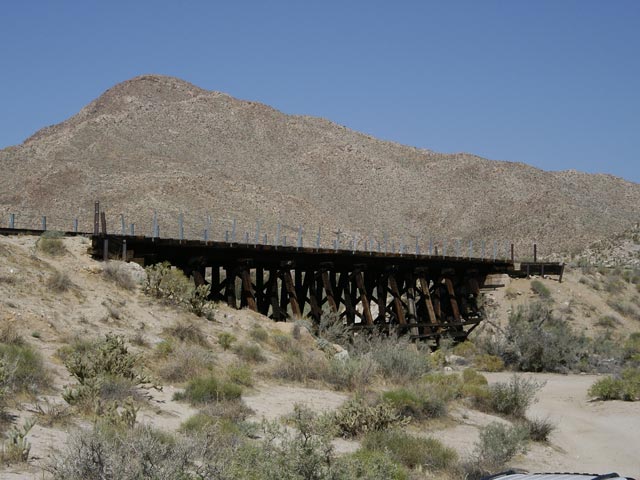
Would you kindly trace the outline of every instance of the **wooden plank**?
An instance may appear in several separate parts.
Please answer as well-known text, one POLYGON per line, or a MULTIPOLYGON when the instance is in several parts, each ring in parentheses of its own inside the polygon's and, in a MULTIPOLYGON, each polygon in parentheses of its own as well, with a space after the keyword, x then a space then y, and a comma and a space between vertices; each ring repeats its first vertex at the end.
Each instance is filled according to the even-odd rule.
POLYGON ((403 306, 401 300, 397 282, 394 275, 390 274, 388 278, 389 278, 389 282, 390 290, 392 294, 393 298, 393 305, 395 314, 399 324, 402 325, 406 325, 406 321, 403 306))
POLYGON ((241 276, 242 282, 243 301, 250 310, 257 311, 257 306, 256 302, 255 295, 251 281, 250 273, 248 267, 242 270, 241 276))
POLYGON ((276 270, 270 268, 269 273, 269 279, 267 283, 268 292, 271 305, 272 313, 271 317, 277 321, 282 320, 282 314, 279 303, 278 290, 277 279, 277 275, 276 270))
POLYGON ((345 306, 345 312, 348 320, 352 324, 355 320, 356 314, 352 299, 350 290, 349 285, 350 281, 348 272, 341 272, 338 282, 337 291, 342 292, 340 298, 345 306))
POLYGON ((305 281, 308 286, 308 292, 310 308, 310 315, 317 324, 321 321, 322 314, 322 310, 318 302, 318 284, 315 273, 316 272, 308 271, 305 274, 305 281))
POLYGON ((225 288, 225 294, 226 300, 228 305, 233 308, 237 308, 237 304, 235 287, 236 269, 228 266, 225 270, 226 271, 225 288))
POLYGON ((450 278, 445 278, 444 280, 447 290, 449 297, 453 315, 456 322, 459 322, 461 318, 455 291, 452 282, 450 278))
POLYGON ((432 302, 427 280, 425 276, 420 276, 419 279, 422 295, 423 300, 424 300, 430 323, 437 328, 438 324, 438 319, 435 312, 434 307, 432 302))
POLYGON ((360 301, 362 302, 364 319, 368 325, 373 325, 373 319, 371 314, 370 307, 364 282, 361 271, 355 272, 355 278, 356 284, 360 294, 360 301))
POLYGON ((338 310, 334 295, 333 289, 331 285, 329 277, 329 273, 324 269, 321 273, 322 284, 324 289, 327 301, 330 307, 332 313, 337 314, 338 310))
POLYGON ((291 307, 294 318, 301 318, 301 312, 297 297, 297 293, 294 285, 292 276, 291 271, 287 269, 283 272, 284 277, 284 281, 288 295, 289 299, 289 303, 291 307))
POLYGON ((383 274, 381 274, 378 279, 377 288, 377 297, 379 314, 378 315, 378 322, 381 324, 386 324, 387 302, 387 297, 388 281, 387 277, 383 274))

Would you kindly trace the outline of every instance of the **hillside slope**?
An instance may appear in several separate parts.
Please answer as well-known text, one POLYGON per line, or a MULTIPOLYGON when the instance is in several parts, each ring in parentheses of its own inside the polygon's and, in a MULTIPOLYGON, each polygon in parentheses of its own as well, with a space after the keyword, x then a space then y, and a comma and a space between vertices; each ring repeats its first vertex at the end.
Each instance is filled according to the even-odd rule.
MULTIPOLYGON (((254 229, 256 220, 262 220, 263 230, 272 239, 278 220, 293 227, 304 225, 308 243, 322 225, 324 243, 329 244, 335 229, 379 240, 386 231, 393 241, 414 245, 411 235, 420 235, 425 246, 429 237, 481 241, 517 241, 521 250, 536 239, 543 255, 555 251, 576 251, 611 233, 625 230, 639 218, 640 185, 607 175, 591 175, 573 171, 547 172, 519 163, 492 161, 468 154, 442 154, 379 140, 319 118, 286 115, 263 104, 238 100, 222 93, 207 91, 172 77, 146 75, 118 84, 63 123, 40 130, 21 145, 0 150, 0 219, 5 225, 8 212, 17 212, 24 223, 46 213, 51 221, 70 226, 71 218, 80 217, 83 228, 91 228, 93 202, 98 198, 107 209, 111 228, 119 227, 121 213, 143 233, 149 233, 153 209, 157 210, 165 234, 177 236, 177 214, 183 211, 188 235, 202 235, 205 217, 211 214, 213 238, 222 238, 235 216, 239 222, 239 235, 254 229)), ((292 227, 282 232, 294 236, 292 227)))

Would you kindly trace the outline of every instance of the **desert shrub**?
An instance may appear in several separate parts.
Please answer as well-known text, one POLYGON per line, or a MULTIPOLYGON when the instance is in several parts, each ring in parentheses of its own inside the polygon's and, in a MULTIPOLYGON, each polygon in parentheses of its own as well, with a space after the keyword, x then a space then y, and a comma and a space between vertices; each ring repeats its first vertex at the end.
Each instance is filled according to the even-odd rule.
POLYGON ((480 429, 479 439, 475 446, 474 456, 476 462, 484 468, 490 471, 492 470, 497 471, 504 467, 507 462, 512 459, 515 455, 526 452, 527 448, 528 429, 522 425, 508 426, 497 422, 493 422, 480 429))
POLYGON ((625 289, 625 280, 615 273, 611 274, 607 274, 604 281, 604 289, 609 293, 617 293, 625 289))
POLYGON ((548 418, 535 418, 531 419, 526 419, 524 423, 528 431, 528 436, 530 440, 538 442, 547 442, 551 433, 556 429, 556 425, 548 418))
POLYGON ((617 317, 610 315, 605 315, 596 321, 596 325, 601 327, 610 329, 614 328, 619 325, 620 325, 620 321, 617 317))
POLYGON ((27 436, 35 423, 34 419, 24 420, 23 426, 19 427, 15 425, 7 432, 7 440, 2 446, 2 450, 0 450, 0 461, 7 464, 22 463, 28 462, 31 446, 30 442, 27 440, 27 436))
POLYGON ((62 232, 52 231, 43 232, 36 243, 36 248, 42 252, 50 256, 60 256, 66 253, 67 250, 63 242, 63 236, 62 232))
POLYGON ((326 378, 329 366, 328 362, 324 356, 305 351, 298 349, 294 349, 285 354, 281 361, 274 367, 273 374, 274 377, 294 382, 306 382, 310 380, 321 380, 326 378))
POLYGON ((370 352, 373 358, 379 364, 379 371, 382 376, 393 381, 401 383, 412 381, 418 379, 430 370, 429 356, 424 352, 420 351, 404 337, 397 338, 391 337, 378 337, 372 341, 370 352))
POLYGON ((452 353, 455 355, 461 356, 465 358, 474 358, 478 353, 478 349, 474 343, 469 340, 461 342, 454 346, 452 353))
POLYGON ((375 404, 369 404, 361 398, 355 398, 348 401, 332 414, 333 421, 341 435, 345 437, 353 437, 373 431, 384 430, 396 426, 402 426, 407 424, 409 419, 400 415, 394 407, 388 403, 383 402, 375 404))
POLYGON ((551 294, 550 290, 540 281, 538 280, 534 280, 532 281, 531 282, 531 289, 535 294, 544 299, 548 299, 551 298, 551 294))
POLYGON ((545 371, 563 373, 570 371, 587 370, 594 368, 593 362, 597 360, 592 354, 593 347, 588 338, 583 335, 576 334, 565 320, 553 316, 550 306, 537 302, 526 306, 522 306, 518 308, 509 315, 509 321, 503 339, 484 344, 487 353, 500 356, 506 365, 514 367, 518 370, 540 372, 545 371))
POLYGON ((428 389, 410 388, 403 388, 389 391, 382 393, 382 400, 390 404, 402 415, 418 420, 440 417, 445 415, 447 410, 447 403, 445 399, 437 393, 428 389))
POLYGON ((107 334, 104 340, 95 341, 88 346, 82 343, 82 349, 66 353, 64 363, 66 368, 78 383, 74 386, 64 388, 63 399, 71 405, 78 405, 97 414, 106 406, 101 403, 103 394, 110 394, 109 385, 112 385, 113 396, 122 397, 118 392, 123 388, 130 393, 137 386, 152 383, 149 377, 143 373, 139 367, 140 357, 129 352, 124 337, 117 335, 107 334))
POLYGON ((619 313, 625 316, 633 319, 640 320, 640 310, 637 306, 632 303, 617 297, 613 297, 608 300, 607 303, 610 307, 619 313))
POLYGON ((174 399, 179 400, 187 400, 192 404, 196 405, 227 400, 236 400, 240 398, 242 393, 242 387, 234 383, 222 381, 212 375, 204 377, 197 377, 189 381, 184 392, 179 392, 174 395, 174 399))
POLYGON ((629 337, 625 340, 623 352, 624 360, 633 362, 640 363, 640 332, 634 332, 629 335, 629 337))
POLYGON ((195 345, 188 346, 182 345, 183 346, 172 347, 170 353, 166 355, 165 359, 156 369, 157 374, 165 381, 174 382, 181 382, 200 375, 203 375, 214 368, 216 364, 216 358, 213 352, 206 348, 195 345))
POLYGON ((223 332, 218 335, 218 343, 225 351, 230 349, 235 341, 237 340, 235 336, 232 334, 227 332, 223 332))
POLYGON ((409 474, 402 466, 390 459, 386 452, 369 450, 361 448, 356 452, 339 457, 336 461, 336 468, 338 472, 337 478, 365 480, 409 480, 409 474))
POLYGON ((267 341, 269 337, 268 333, 262 326, 258 325, 254 325, 249 332, 249 335, 252 340, 262 343, 267 341))
POLYGON ((34 405, 34 413, 37 419, 38 424, 46 427, 61 426, 66 426, 72 422, 72 413, 69 407, 64 404, 50 402, 48 399, 45 399, 44 404, 37 402, 34 405))
POLYGON ((178 322, 166 329, 165 332, 181 342, 203 346, 207 346, 207 340, 205 335, 197 325, 187 322, 178 322))
POLYGON ((499 414, 519 418, 524 418, 527 408, 535 401, 536 393, 545 385, 534 380, 515 375, 507 382, 498 382, 489 386, 489 405, 492 411, 499 414))
POLYGON ((47 286, 52 292, 60 293, 68 291, 71 285, 71 281, 66 273, 62 272, 55 270, 48 279, 47 282, 47 286))
POLYGON ((16 345, 20 346, 25 344, 24 338, 20 335, 14 324, 8 322, 0 325, 0 343, 10 345, 16 345))
POLYGON ((240 343, 233 348, 234 352, 237 356, 243 360, 253 363, 261 363, 266 361, 266 357, 265 357, 263 352, 259 345, 255 344, 244 343, 240 343))
POLYGON ((627 368, 617 377, 609 376, 597 380, 590 388, 588 392, 588 396, 602 400, 617 400, 634 401, 640 399, 640 369, 634 368, 627 368))
POLYGON ((513 300, 517 298, 518 297, 518 293, 515 289, 511 287, 507 287, 505 290, 505 298, 509 300, 513 300))
POLYGON ((0 343, 0 359, 4 366, 4 388, 7 394, 14 394, 25 393, 33 395, 50 386, 50 377, 42 359, 42 356, 28 344, 19 342, 10 344, 0 343))
POLYGON ((114 479, 125 480, 134 480, 143 478, 158 479, 184 479, 193 478, 194 464, 199 451, 192 442, 180 441, 173 435, 160 431, 148 426, 141 426, 116 434, 111 428, 97 426, 92 430, 82 430, 71 436, 62 454, 54 459, 46 468, 55 480, 114 479))
POLYGON ((243 363, 237 363, 231 365, 227 367, 226 372, 227 377, 230 381, 239 385, 249 387, 253 386, 253 380, 251 368, 247 364, 243 363))
POLYGON ((290 351, 294 348, 294 343, 292 337, 283 333, 276 333, 271 336, 271 340, 279 352, 286 353, 290 351))
POLYGON ((371 451, 388 452, 392 459, 411 469, 420 468, 425 468, 429 470, 444 470, 453 466, 458 460, 457 453, 452 449, 443 445, 440 441, 432 438, 415 437, 399 430, 392 429, 381 431, 374 431, 366 434, 362 443, 363 448, 371 451))
POLYGON ((136 282, 129 271, 124 267, 125 263, 117 261, 109 261, 104 264, 103 273, 104 277, 118 286, 123 289, 130 291, 134 290, 136 286, 136 282))
POLYGON ((479 370, 489 372, 496 372, 503 371, 505 367, 504 361, 500 357, 496 355, 486 354, 482 354, 475 357, 474 362, 474 366, 479 370))
POLYGON ((210 292, 210 285, 200 285, 196 287, 195 282, 191 279, 187 278, 183 272, 176 268, 172 268, 168 262, 164 262, 144 268, 147 274, 147 278, 143 288, 144 292, 156 298, 161 299, 167 303, 186 307, 192 312, 199 316, 205 316, 209 318, 213 316, 214 306, 208 299, 210 292))
POLYGON ((334 357, 330 360, 328 370, 326 376, 327 381, 339 389, 352 391, 357 390, 363 391, 366 386, 370 385, 379 369, 378 365, 368 353, 355 358, 351 357, 344 359, 334 357))

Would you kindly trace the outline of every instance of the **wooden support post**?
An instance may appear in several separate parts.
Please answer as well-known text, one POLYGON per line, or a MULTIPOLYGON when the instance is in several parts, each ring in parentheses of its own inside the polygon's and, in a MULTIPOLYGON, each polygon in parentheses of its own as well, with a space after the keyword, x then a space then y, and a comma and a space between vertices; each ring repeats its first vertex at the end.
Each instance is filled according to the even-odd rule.
POLYGON ((108 234, 107 233, 106 216, 105 212, 100 212, 101 221, 102 233, 104 235, 108 234))
POLYGON ((360 301, 362 302, 364 319, 367 325, 373 325, 373 319, 371 314, 370 307, 361 271, 355 271, 355 281, 360 294, 360 301))
POLYGON ((350 281, 348 272, 341 272, 338 282, 337 291, 342 293, 339 294, 345 306, 345 311, 347 318, 348 322, 354 323, 356 314, 355 315, 355 311, 350 290, 350 281))
POLYGON ((95 202, 94 207, 94 235, 99 235, 100 229, 100 209, 99 202, 95 202))
POLYGON ((393 303, 394 311, 397 320, 400 325, 406 325, 406 322, 403 305, 401 301, 401 297, 396 279, 394 275, 390 273, 389 278, 389 282, 390 290, 392 294, 393 298, 393 303))
POLYGON ((321 273, 322 284, 324 289, 327 301, 330 307, 332 313, 337 314, 338 310, 334 295, 333 289, 329 278, 329 274, 325 269, 321 273))
POLYGON ((127 240, 125 239, 123 239, 122 246, 122 261, 126 262, 127 260, 127 240))
POLYGON ((322 315, 322 310, 319 304, 318 299, 319 295, 318 292, 321 291, 318 287, 318 284, 315 273, 312 271, 307 270, 305 274, 305 281, 308 286, 310 310, 310 315, 316 323, 320 323, 322 315))
POLYGON ((249 268, 246 267, 242 269, 241 277, 242 279, 242 289, 243 303, 250 309, 257 312, 257 306, 254 292, 253 287, 251 280, 249 268))
POLYGON ((286 282, 281 271, 278 276, 279 276, 281 280, 280 299, 280 311, 282 316, 281 321, 285 321, 288 315, 288 310, 287 306, 289 302, 288 301, 288 296, 286 282))
POLYGON ((217 264, 211 267, 212 274, 211 272, 211 287, 210 298, 215 301, 218 301, 220 298, 220 268, 217 264))
POLYGON ((282 320, 282 314, 280 308, 278 294, 278 288, 277 279, 278 281, 276 270, 272 269, 269 272, 269 279, 267 285, 272 311, 272 318, 277 321, 282 320))
POLYGON ((103 259, 104 261, 108 261, 109 259, 109 242, 107 238, 104 238, 103 243, 103 259))
POLYGON ((380 274, 378 279, 377 290, 377 297, 379 314, 378 315, 378 322, 382 325, 386 324, 387 302, 388 279, 385 274, 380 274))
POLYGON ((428 315, 430 323, 437 327, 438 323, 438 319, 436 315, 429 290, 428 281, 425 276, 420 276, 419 281, 421 288, 423 298, 425 302, 428 315))
POLYGON ((265 301, 264 286, 264 270, 261 266, 256 269, 256 297, 257 307, 258 311, 264 315, 268 314, 268 302, 265 301))
POLYGON ((458 304, 455 291, 452 282, 450 278, 446 278, 444 279, 450 301, 453 315, 456 322, 460 322, 461 317, 459 311, 458 304))
POLYGON ((301 314, 301 317, 304 312, 305 300, 305 293, 303 290, 303 271, 299 268, 294 269, 294 277, 295 281, 294 286, 296 295, 296 299, 298 303, 301 314))
POLYGON ((236 291, 235 284, 236 272, 235 268, 231 267, 225 267, 226 274, 225 287, 225 294, 226 300, 228 305, 233 308, 237 308, 236 291))
MULTIPOLYGON (((412 323, 416 323, 417 319, 417 315, 415 301, 415 279, 411 274, 407 274, 406 279, 407 289, 406 287, 407 297, 407 306, 409 325, 412 323)), ((417 327, 411 327, 409 332, 413 335, 418 335, 418 331, 417 327)))
POLYGON ((296 318, 301 318, 301 310, 298 301, 296 290, 294 286, 291 271, 287 269, 284 272, 284 283, 285 283, 289 299, 289 303, 291 307, 293 316, 296 318))
POLYGON ((537 263, 537 244, 534 243, 533 247, 534 257, 534 263, 537 263))

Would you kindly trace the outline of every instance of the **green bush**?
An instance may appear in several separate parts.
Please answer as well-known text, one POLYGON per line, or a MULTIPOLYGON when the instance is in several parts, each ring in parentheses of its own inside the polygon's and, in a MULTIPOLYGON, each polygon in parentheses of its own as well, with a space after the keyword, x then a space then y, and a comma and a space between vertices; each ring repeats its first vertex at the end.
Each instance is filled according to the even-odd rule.
POLYGON ((429 470, 447 470, 456 464, 458 459, 457 453, 452 449, 443 445, 440 441, 432 438, 415 437, 399 430, 371 431, 365 435, 362 443, 363 449, 382 452, 388 452, 392 459, 411 469, 420 468, 425 468, 429 470))
POLYGON ((103 273, 104 277, 124 290, 133 291, 136 287, 136 283, 130 272, 127 268, 125 262, 115 261, 109 261, 104 264, 103 273))
POLYGON ((178 322, 166 329, 165 332, 181 342, 203 346, 209 345, 205 335, 199 327, 193 323, 183 322, 178 322))
POLYGON ((640 363, 640 332, 635 332, 630 334, 624 344, 624 359, 631 362, 640 363))
POLYGON ((355 358, 351 357, 347 359, 332 358, 329 363, 329 367, 325 377, 327 381, 339 389, 353 391, 363 391, 367 386, 371 384, 379 368, 378 364, 373 359, 371 355, 366 354, 355 358))
POLYGON ((259 345, 255 344, 242 343, 234 346, 234 351, 237 356, 246 361, 253 363, 261 363, 266 361, 266 357, 264 355, 262 350, 259 345))
MULTIPOLYGON (((102 396, 109 393, 108 385, 113 385, 113 390, 117 392, 123 389, 130 392, 137 386, 151 383, 150 379, 139 369, 140 357, 129 352, 123 336, 107 334, 104 340, 89 343, 85 342, 77 343, 78 349, 64 353, 64 363, 70 374, 74 377, 78 384, 72 387, 65 387, 63 394, 64 400, 71 405, 78 405, 91 410, 98 414, 105 405, 101 405, 102 396)), ((118 394, 119 399, 122 394, 118 394)))
POLYGON ((543 303, 537 302, 526 306, 520 306, 510 314, 508 324, 503 337, 495 336, 485 341, 483 347, 487 353, 501 357, 505 364, 522 371, 566 373, 572 371, 591 370, 597 366, 598 356, 594 355, 594 344, 583 335, 576 334, 565 320, 553 316, 551 308, 543 303))
POLYGON ((337 478, 353 480, 409 480, 409 475, 403 467, 390 459, 386 452, 377 451, 373 451, 362 448, 351 454, 343 455, 336 460, 336 465, 338 472, 337 478))
POLYGON ((536 394, 545 385, 534 380, 515 375, 507 382, 498 382, 489 386, 489 405, 492 411, 496 413, 517 418, 524 418, 526 411, 535 400, 536 394))
POLYGON ((33 395, 50 386, 50 377, 40 354, 29 345, 25 343, 18 343, 8 344, 0 343, 0 360, 4 366, 4 377, 3 388, 7 394, 14 394, 25 393, 33 395))
POLYGON ((535 294, 544 299, 548 299, 551 298, 551 294, 550 290, 540 281, 538 280, 534 280, 532 281, 531 282, 531 289, 535 294))
POLYGON ((249 387, 253 386, 253 382, 252 371, 248 365, 244 363, 237 363, 227 367, 226 374, 229 380, 234 383, 243 386, 249 387))
POLYGON ((198 377, 190 380, 184 392, 179 392, 174 395, 174 399, 179 400, 187 400, 192 404, 196 405, 227 400, 235 400, 240 398, 242 393, 242 389, 239 385, 229 382, 222 381, 211 375, 204 377, 198 377))
POLYGON ((489 372, 496 372, 503 371, 505 367, 504 361, 500 357, 496 355, 486 354, 482 354, 475 357, 474 362, 474 366, 479 370, 489 372))
POLYGON ((373 431, 384 430, 396 426, 402 426, 407 424, 409 419, 400 415, 392 405, 384 402, 376 404, 370 405, 360 398, 355 398, 348 401, 339 408, 332 416, 333 422, 336 426, 340 434, 345 437, 355 437, 373 431))
POLYGON ((636 368, 628 368, 623 371, 620 376, 616 377, 608 376, 597 380, 590 388, 588 392, 588 396, 602 400, 617 400, 634 401, 640 399, 640 369, 636 368))
POLYGON ((417 350, 415 345, 410 343, 407 338, 379 337, 372 342, 370 353, 379 366, 379 371, 383 377, 396 382, 401 383, 409 382, 418 379, 430 370, 429 358, 426 352, 417 350))
POLYGON ((47 231, 42 233, 36 244, 37 249, 50 256, 60 256, 68 252, 63 242, 63 236, 62 232, 52 231, 47 231))
POLYGON ((384 392, 382 396, 383 401, 389 403, 399 412, 403 415, 418 420, 422 420, 444 416, 447 410, 447 405, 445 399, 437 394, 437 392, 433 392, 428 389, 413 389, 403 388, 384 392))
POLYGON ((258 325, 254 325, 251 329, 249 333, 250 338, 257 342, 262 343, 267 341, 269 337, 268 333, 262 326, 258 325))
POLYGON ((321 380, 327 377, 328 367, 328 363, 324 356, 317 356, 299 349, 293 349, 284 355, 280 362, 276 365, 273 371, 273 376, 285 380, 295 382, 306 382, 310 380, 321 380))
POLYGON ((218 335, 218 342, 219 344, 225 351, 230 349, 235 341, 237 340, 236 337, 232 334, 227 332, 223 332, 218 335))
POLYGON ((478 442, 476 443, 474 455, 476 462, 484 468, 490 471, 497 471, 503 468, 508 461, 512 459, 515 455, 526 452, 527 448, 528 429, 524 426, 519 425, 513 426, 507 426, 501 423, 493 422, 480 429, 478 442))

